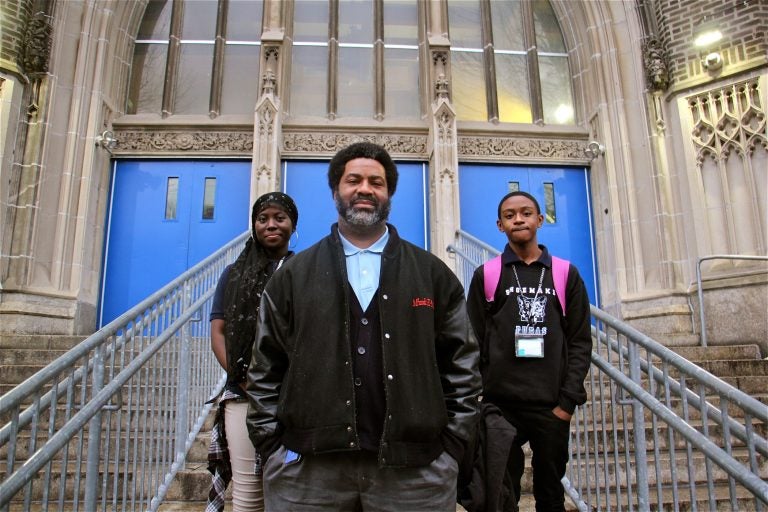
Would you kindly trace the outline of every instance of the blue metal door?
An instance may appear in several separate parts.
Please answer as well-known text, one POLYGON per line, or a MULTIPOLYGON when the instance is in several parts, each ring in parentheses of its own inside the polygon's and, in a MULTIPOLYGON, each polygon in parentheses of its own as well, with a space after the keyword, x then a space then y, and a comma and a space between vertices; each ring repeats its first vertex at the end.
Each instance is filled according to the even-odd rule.
POLYGON ((498 203, 505 194, 513 190, 521 190, 531 193, 538 201, 545 217, 544 224, 538 232, 539 243, 546 245, 552 254, 568 259, 577 267, 585 282, 592 303, 598 305, 597 266, 591 210, 588 168, 536 167, 462 164, 459 175, 461 214, 461 228, 501 251, 507 242, 505 234, 499 231, 496 225, 498 203))
MULTIPOLYGON (((290 247, 295 251, 307 248, 329 233, 331 224, 337 221, 337 213, 327 179, 328 162, 314 161, 285 161, 283 165, 283 190, 294 199, 299 210, 298 239, 290 247)), ((427 169, 425 164, 409 162, 397 162, 399 175, 396 192, 392 199, 392 207, 389 220, 397 229, 401 237, 423 248, 428 249, 428 219, 426 195, 426 183, 427 169)))
POLYGON ((249 225, 249 205, 250 161, 145 161, 120 161, 116 163, 113 177, 99 326, 103 326, 157 290, 247 229, 249 225))

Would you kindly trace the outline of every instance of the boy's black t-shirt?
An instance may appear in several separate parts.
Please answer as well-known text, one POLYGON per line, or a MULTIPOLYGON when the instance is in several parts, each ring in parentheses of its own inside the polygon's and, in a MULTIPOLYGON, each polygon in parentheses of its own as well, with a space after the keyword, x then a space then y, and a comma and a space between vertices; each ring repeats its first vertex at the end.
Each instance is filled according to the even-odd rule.
POLYGON ((481 366, 484 399, 502 406, 515 407, 559 407, 570 413, 587 398, 583 383, 590 363, 591 342, 589 301, 583 281, 575 267, 570 265, 566 287, 566 317, 564 317, 555 291, 552 273, 552 260, 545 246, 541 245, 542 253, 538 260, 528 265, 507 245, 502 256, 502 270, 494 301, 490 303, 485 300, 482 265, 476 270, 470 286, 467 303, 469 317, 481 348, 481 366), (543 358, 519 358, 515 350, 515 332, 543 338, 543 358))

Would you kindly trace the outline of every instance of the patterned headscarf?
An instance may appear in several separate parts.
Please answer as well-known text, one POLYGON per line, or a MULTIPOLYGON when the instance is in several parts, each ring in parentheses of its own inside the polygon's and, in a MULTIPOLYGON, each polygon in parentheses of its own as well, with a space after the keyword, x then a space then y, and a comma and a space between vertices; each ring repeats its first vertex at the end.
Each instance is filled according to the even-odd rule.
POLYGON ((298 220, 298 210, 295 203, 291 197, 281 192, 269 192, 259 197, 253 205, 251 220, 252 233, 255 239, 255 233, 253 233, 253 226, 259 213, 269 206, 276 206, 284 210, 291 220, 294 230, 296 229, 298 220))

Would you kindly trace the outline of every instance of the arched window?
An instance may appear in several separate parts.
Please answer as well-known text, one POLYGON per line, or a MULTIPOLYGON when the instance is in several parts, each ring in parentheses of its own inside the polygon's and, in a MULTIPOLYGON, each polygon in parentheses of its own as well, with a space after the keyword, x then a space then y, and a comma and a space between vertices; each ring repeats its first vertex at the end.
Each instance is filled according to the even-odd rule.
POLYGON ((397 117, 420 117, 419 84, 419 60, 418 9, 417 0, 347 0, 337 1, 295 0, 293 18, 289 114, 296 116, 347 117, 363 117, 379 119, 397 117))
POLYGON ((161 113, 164 117, 176 114, 207 114, 213 117, 223 114, 240 114, 252 112, 257 98, 259 79, 259 59, 263 4, 263 0, 195 0, 191 1, 149 0, 136 40, 127 107, 128 114, 161 113))
POLYGON ((449 27, 451 51, 452 98, 460 120, 525 123, 570 124, 574 123, 573 98, 567 54, 560 27, 548 0, 449 0, 448 5, 449 27))

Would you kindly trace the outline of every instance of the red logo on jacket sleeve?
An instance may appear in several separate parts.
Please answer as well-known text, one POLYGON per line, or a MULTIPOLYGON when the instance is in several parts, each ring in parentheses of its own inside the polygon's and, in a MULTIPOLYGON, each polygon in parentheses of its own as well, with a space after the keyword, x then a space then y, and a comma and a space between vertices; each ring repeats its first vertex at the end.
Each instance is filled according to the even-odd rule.
POLYGON ((412 300, 412 308, 423 307, 428 307, 434 309, 434 303, 433 299, 429 298, 419 298, 417 297, 412 300))

